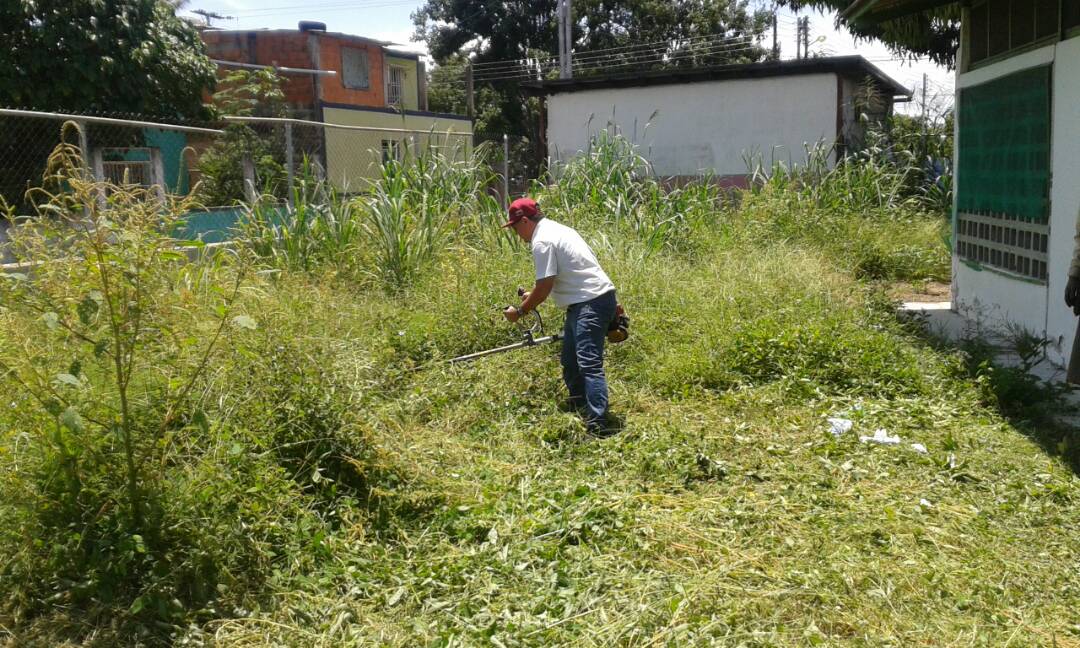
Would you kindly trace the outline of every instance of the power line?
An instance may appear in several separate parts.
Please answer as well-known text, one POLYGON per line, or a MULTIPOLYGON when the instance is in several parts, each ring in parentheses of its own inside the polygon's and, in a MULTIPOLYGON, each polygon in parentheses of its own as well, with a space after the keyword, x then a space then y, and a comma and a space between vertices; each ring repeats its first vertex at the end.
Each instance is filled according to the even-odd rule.
MULTIPOLYGON (((626 50, 635 50, 657 46, 671 47, 672 42, 677 39, 667 39, 656 41, 603 49, 589 50, 582 55, 593 55, 608 52, 612 52, 626 50)), ((691 44, 696 41, 724 39, 736 41, 753 38, 752 36, 747 35, 735 37, 729 37, 722 34, 714 34, 690 38, 682 41, 682 44, 691 44)), ((493 61, 482 62, 473 64, 474 69, 479 70, 489 66, 496 66, 500 64, 516 62, 530 59, 524 58, 519 59, 508 59, 493 61)))
MULTIPOLYGON (((743 38, 731 39, 721 42, 714 36, 711 41, 698 41, 685 48, 671 50, 669 42, 660 47, 639 47, 635 50, 630 50, 620 53, 611 53, 611 49, 587 51, 573 57, 575 64, 596 63, 607 60, 616 63, 625 62, 628 58, 632 60, 666 55, 719 53, 727 49, 734 51, 746 51, 758 49, 762 47, 743 38)), ((493 61, 472 65, 478 77, 501 73, 554 61, 554 57, 534 57, 536 58, 493 61)))
MULTIPOLYGON (((522 67, 515 71, 504 71, 500 73, 490 73, 486 75, 474 77, 475 82, 488 82, 506 80, 535 80, 538 72, 543 72, 545 66, 522 67)), ((583 72, 597 70, 604 70, 629 66, 635 66, 644 67, 651 63, 661 63, 665 60, 661 57, 650 57, 624 61, 614 61, 602 64, 575 64, 574 72, 583 72)), ((746 52, 758 51, 758 47, 748 47, 735 50, 711 49, 684 53, 695 56, 705 56, 717 54, 736 54, 746 52)), ((547 68, 549 71, 555 67, 550 63, 547 68)))
POLYGON ((323 11, 329 12, 333 11, 380 8, 402 6, 415 4, 415 0, 375 0, 371 2, 334 3, 314 3, 306 5, 294 5, 274 7, 261 7, 256 9, 242 10, 232 12, 241 17, 258 17, 283 13, 323 11))
MULTIPOLYGON (((577 60, 586 61, 608 58, 614 59, 620 56, 636 56, 640 54, 646 54, 650 52, 663 53, 667 53, 670 48, 666 47, 658 47, 654 48, 644 48, 640 50, 628 52, 625 54, 598 54, 598 51, 588 51, 583 53, 577 60)), ((703 46, 707 48, 722 46, 744 46, 748 45, 753 41, 745 41, 740 39, 729 42, 716 41, 708 42, 691 43, 688 47, 703 46)), ((685 46, 674 50, 672 53, 686 52, 693 52, 693 49, 688 49, 685 46)))
MULTIPOLYGON (((581 71, 619 67, 623 67, 632 65, 645 66, 651 63, 660 63, 665 62, 665 56, 639 55, 628 60, 616 59, 604 62, 591 61, 574 63, 574 71, 581 71)), ((546 65, 550 69, 554 66, 554 62, 548 61, 534 65, 502 70, 475 76, 473 80, 478 81, 507 80, 513 78, 533 78, 538 70, 542 71, 546 65)), ((745 47, 737 49, 727 49, 723 47, 673 53, 667 60, 683 55, 693 57, 707 56, 721 54, 728 54, 732 55, 760 51, 758 47, 745 47)))

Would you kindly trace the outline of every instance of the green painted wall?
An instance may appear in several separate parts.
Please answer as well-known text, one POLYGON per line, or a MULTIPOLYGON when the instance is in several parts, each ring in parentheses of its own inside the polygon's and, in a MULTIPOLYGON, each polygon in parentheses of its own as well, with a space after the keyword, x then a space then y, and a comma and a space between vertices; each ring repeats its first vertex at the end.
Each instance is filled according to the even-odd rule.
POLYGON ((150 128, 143 130, 146 146, 159 149, 162 159, 162 164, 165 183, 170 193, 181 195, 187 195, 189 188, 189 180, 186 166, 183 162, 183 152, 188 143, 185 133, 174 131, 150 128))

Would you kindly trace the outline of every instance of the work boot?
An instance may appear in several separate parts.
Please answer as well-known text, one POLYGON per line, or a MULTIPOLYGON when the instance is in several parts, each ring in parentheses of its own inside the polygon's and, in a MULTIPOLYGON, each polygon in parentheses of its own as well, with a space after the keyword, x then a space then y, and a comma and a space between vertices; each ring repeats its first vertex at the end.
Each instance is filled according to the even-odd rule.
POLYGON ((559 409, 564 412, 582 414, 585 409, 584 399, 567 398, 559 405, 559 409))
POLYGON ((609 420, 606 416, 605 418, 593 420, 586 423, 586 432, 591 436, 597 438, 607 438, 616 434, 619 430, 618 426, 611 425, 609 420))

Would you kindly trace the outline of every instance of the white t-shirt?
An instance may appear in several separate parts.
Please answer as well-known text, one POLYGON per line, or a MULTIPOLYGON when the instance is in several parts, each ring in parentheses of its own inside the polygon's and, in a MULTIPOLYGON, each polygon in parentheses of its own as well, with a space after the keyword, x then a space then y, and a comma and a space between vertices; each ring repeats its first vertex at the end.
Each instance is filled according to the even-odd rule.
POLYGON ((600 266, 593 252, 575 230, 544 217, 537 224, 531 240, 531 244, 537 280, 554 276, 555 280, 551 295, 556 305, 563 308, 590 300, 614 289, 614 285, 600 266))

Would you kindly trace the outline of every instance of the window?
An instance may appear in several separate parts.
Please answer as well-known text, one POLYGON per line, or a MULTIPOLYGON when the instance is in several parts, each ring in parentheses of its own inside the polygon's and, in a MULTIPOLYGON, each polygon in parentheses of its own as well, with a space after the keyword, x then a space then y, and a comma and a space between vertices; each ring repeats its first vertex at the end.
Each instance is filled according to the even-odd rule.
MULTIPOLYGON (((1036 0, 1036 39, 1042 39, 1055 36, 1057 32, 1059 16, 1058 11, 1058 0, 1036 0)), ((1063 7, 1067 10, 1067 6, 1072 4, 1080 8, 1080 0, 1064 0, 1063 7)))
POLYGON ((108 147, 99 150, 102 179, 116 185, 134 185, 144 187, 148 187, 154 184, 150 152, 149 148, 120 148, 108 147))
POLYGON ((957 253, 961 258, 1012 272, 1040 281, 1047 280, 1048 217, 1049 213, 1051 117, 1050 90, 1051 67, 1041 67, 1014 74, 961 91, 960 97, 959 166, 957 170, 957 253))
POLYGON ((392 160, 400 162, 403 159, 401 142, 396 140, 388 139, 382 139, 382 161, 384 165, 392 160))
POLYGON ((1069 16, 1069 3, 1080 4, 1080 0, 983 0, 973 5, 970 12, 968 51, 971 63, 976 63, 1056 36, 1059 31, 1059 6, 1069 16))
POLYGON ((342 82, 345 88, 365 90, 369 88, 369 68, 367 51, 362 49, 343 47, 341 51, 342 63, 342 82))
POLYGON ((1065 29, 1070 30, 1080 28, 1080 0, 1064 0, 1062 8, 1062 12, 1065 29))
POLYGON ((405 68, 398 66, 390 66, 387 82, 387 88, 386 93, 388 106, 396 106, 402 103, 403 99, 403 92, 406 74, 405 68))

